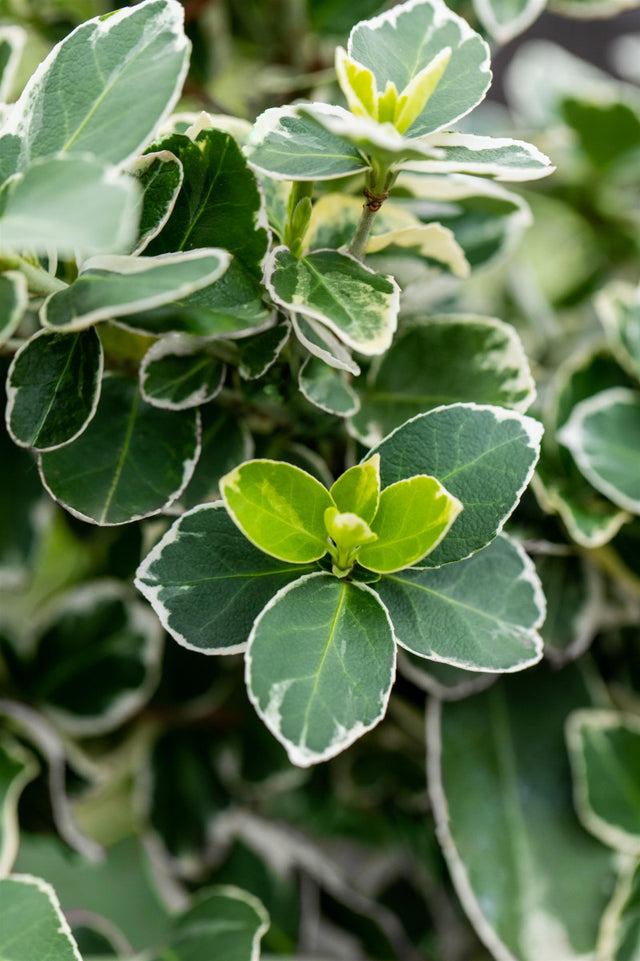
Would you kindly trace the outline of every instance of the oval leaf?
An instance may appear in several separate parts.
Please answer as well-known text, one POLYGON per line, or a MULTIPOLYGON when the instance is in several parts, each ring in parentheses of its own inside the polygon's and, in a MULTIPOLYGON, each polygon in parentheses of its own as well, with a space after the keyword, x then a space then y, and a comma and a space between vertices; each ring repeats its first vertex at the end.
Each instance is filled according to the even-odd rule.
POLYGON ((555 674, 539 669, 500 679, 488 692, 441 706, 434 699, 428 715, 429 785, 438 834, 461 904, 492 957, 504 961, 579 961, 594 957, 598 925, 610 888, 614 868, 611 853, 583 830, 573 810, 563 728, 568 713, 589 700, 581 675, 568 668, 555 674))
POLYGON ((624 388, 613 388, 602 392, 576 405, 568 421, 558 433, 558 440, 569 449, 582 473, 593 486, 618 506, 634 513, 640 513, 640 394, 624 388))
POLYGON ((276 247, 265 262, 265 283, 274 300, 283 307, 325 324, 348 346, 364 354, 371 355, 383 353, 389 346, 396 327, 399 304, 399 288, 393 278, 375 273, 347 253, 330 250, 315 251, 300 259, 294 257, 286 247, 276 247))
POLYGON ((265 460, 253 460, 241 465, 220 480, 220 491, 230 516, 242 532, 255 546, 276 558, 294 563, 304 563, 319 559, 326 553, 328 546, 327 533, 324 523, 324 511, 334 504, 326 488, 306 471, 284 462, 265 460))
POLYGON ((362 518, 367 524, 371 523, 376 514, 380 498, 380 460, 379 455, 373 455, 370 459, 345 471, 331 487, 330 492, 334 502, 340 512, 351 512, 362 518))
POLYGON ((7 425, 12 437, 19 445, 40 450, 50 450, 72 441, 81 434, 95 413, 99 399, 103 366, 103 353, 99 338, 93 329, 74 334, 57 334, 41 331, 24 344, 15 356, 10 368, 7 381, 7 425))
POLYGON ((175 922, 169 949, 158 956, 157 961, 169 956, 176 961, 210 961, 213 957, 229 961, 247 961, 258 958, 260 940, 269 927, 269 916, 259 900, 251 894, 235 887, 224 885, 203 890, 198 893, 188 911, 175 922))
POLYGON ((424 474, 435 477, 463 504, 464 510, 445 539, 424 562, 424 566, 433 567, 462 559, 486 546, 499 532, 518 502, 531 477, 538 456, 542 426, 530 418, 501 408, 471 404, 453 404, 415 417, 389 435, 372 451, 380 454, 382 485, 387 486, 412 475, 424 474))
POLYGON ((383 578, 373 586, 389 611, 398 643, 414 654, 453 665, 466 670, 492 672, 509 672, 521 670, 539 661, 542 655, 542 640, 538 632, 545 615, 545 602, 540 583, 529 558, 514 541, 500 535, 486 548, 460 563, 433 570, 405 570, 383 578))
POLYGON ((365 386, 358 391, 362 409, 350 419, 350 428, 362 443, 375 444, 387 433, 415 415, 444 404, 469 401, 508 407, 524 413, 535 398, 535 387, 523 346, 516 332, 511 326, 492 318, 453 315, 429 318, 429 322, 409 328, 396 338, 365 386))
POLYGON ((186 513, 172 526, 144 560, 137 571, 135 584, 151 604, 166 630, 185 648, 211 654, 234 653, 244 649, 254 621, 266 604, 280 588, 310 569, 277 561, 253 546, 234 524, 222 504, 199 506, 186 513))
POLYGON ((146 401, 155 406, 172 410, 181 410, 207 403, 217 395, 222 387, 226 368, 223 362, 206 351, 206 345, 198 340, 194 340, 177 335, 170 335, 152 346, 144 357, 139 373, 142 396, 146 401))
POLYGON ((127 7, 105 17, 98 17, 79 26, 54 48, 29 81, 11 115, 10 129, 23 138, 23 165, 52 154, 68 152, 93 154, 112 164, 121 163, 141 150, 177 102, 187 70, 190 44, 183 31, 184 12, 181 5, 173 0, 146 0, 134 7, 127 7), (70 78, 80 78, 82 82, 72 82, 73 96, 69 95, 70 78), (64 104, 64 121, 60 123, 60 104, 64 104))
POLYGON ((160 232, 170 215, 183 182, 183 167, 177 157, 167 150, 149 153, 137 159, 131 164, 129 171, 139 183, 143 192, 136 244, 133 253, 140 254, 155 236, 160 232))
POLYGON ((195 410, 175 412, 152 407, 141 399, 136 383, 125 375, 115 374, 105 378, 97 411, 87 429, 74 441, 57 450, 39 455, 41 477, 49 493, 74 515, 95 524, 106 525, 122 524, 158 513, 178 498, 192 475, 199 452, 199 421, 195 410))
POLYGON ((382 490, 376 515, 371 523, 371 529, 378 539, 372 544, 364 546, 359 552, 358 561, 364 567, 379 573, 390 573, 408 567, 422 559, 433 550, 446 534, 462 509, 462 504, 445 489, 435 478, 427 476, 416 476, 397 482, 382 490))
POLYGON ((185 296, 211 284, 221 276, 229 265, 230 255, 225 251, 214 248, 205 248, 193 251, 149 257, 104 256, 87 261, 78 279, 67 288, 49 296, 41 308, 41 320, 45 326, 68 332, 85 328, 99 321, 124 316, 134 311, 146 311, 185 296))
POLYGON ((327 573, 309 574, 278 592, 257 620, 251 633, 246 656, 246 677, 250 697, 258 713, 274 736, 284 745, 293 764, 305 767, 335 756, 378 723, 384 715, 395 674, 395 647, 392 628, 386 611, 374 593, 366 585, 342 581, 327 573))
POLYGON ((299 371, 299 388, 304 397, 313 405, 330 414, 342 417, 347 417, 357 412, 360 403, 357 394, 339 371, 315 357, 309 357, 304 362, 299 371))
POLYGON ((567 741, 572 767, 576 810, 585 828, 602 842, 615 849, 638 857, 640 853, 640 723, 635 716, 627 716, 615 711, 585 709, 573 713, 567 723, 567 741))

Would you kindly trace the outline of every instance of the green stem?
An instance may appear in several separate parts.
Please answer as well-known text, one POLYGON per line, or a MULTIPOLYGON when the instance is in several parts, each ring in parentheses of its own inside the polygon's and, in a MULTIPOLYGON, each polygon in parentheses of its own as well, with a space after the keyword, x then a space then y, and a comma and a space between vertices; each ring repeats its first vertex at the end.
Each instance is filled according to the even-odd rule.
POLYGON ((379 167, 374 166, 369 174, 364 192, 367 199, 363 207, 362 214, 351 243, 348 249, 352 256, 361 261, 364 259, 367 244, 376 215, 383 203, 388 198, 388 193, 396 178, 397 174, 385 166, 379 167))
POLYGON ((68 286, 64 281, 60 280, 39 266, 14 253, 0 251, 0 271, 11 270, 18 270, 26 277, 30 291, 38 296, 46 296, 64 289, 68 286))

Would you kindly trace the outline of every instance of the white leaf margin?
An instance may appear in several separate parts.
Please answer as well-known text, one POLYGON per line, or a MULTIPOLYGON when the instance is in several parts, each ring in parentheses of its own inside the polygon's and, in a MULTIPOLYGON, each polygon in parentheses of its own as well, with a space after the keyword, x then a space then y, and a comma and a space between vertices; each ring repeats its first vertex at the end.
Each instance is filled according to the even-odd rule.
POLYGON ((25 874, 14 874, 8 877, 0 878, 0 886, 4 883, 15 883, 28 885, 35 888, 46 896, 56 916, 59 923, 58 933, 66 938, 76 961, 83 961, 69 925, 62 911, 60 903, 53 887, 47 882, 40 878, 25 874))
MULTIPOLYGON (((94 395, 88 417, 75 434, 62 443, 45 448, 41 447, 35 448, 16 436, 11 425, 11 417, 17 396, 21 389, 13 386, 11 380, 14 368, 20 357, 33 342, 43 336, 55 336, 56 332, 46 328, 39 331, 22 345, 15 355, 8 370, 6 382, 6 398, 5 421, 7 431, 16 445, 29 450, 37 450, 41 452, 46 452, 56 450, 74 441, 84 432, 95 415, 99 403, 101 392, 101 386, 104 370, 104 353, 100 339, 96 336, 98 347, 98 366, 95 376, 95 386, 94 395)), ((58 335, 63 335, 67 331, 63 331, 58 335)))
POLYGON ((366 356, 375 356, 385 351, 390 345, 397 328, 401 290, 395 279, 390 275, 380 275, 344 249, 335 250, 324 248, 308 252, 312 254, 328 252, 334 254, 336 253, 352 261, 357 267, 374 276, 381 276, 392 284, 392 291, 389 297, 384 319, 384 329, 376 340, 365 345, 349 335, 334 321, 321 311, 302 303, 288 302, 282 299, 275 289, 272 279, 277 269, 277 256, 284 251, 289 253, 289 248, 284 245, 279 245, 271 250, 265 259, 263 283, 275 303, 289 311, 294 311, 300 314, 306 319, 316 320, 328 328, 347 346, 366 356))
MULTIPOLYGON (((358 463, 362 464, 374 454, 379 452, 379 448, 399 431, 408 425, 420 419, 429 417, 443 410, 458 408, 479 411, 489 411, 495 418, 497 423, 509 420, 518 422, 528 441, 527 447, 533 450, 536 454, 527 472, 523 483, 516 493, 516 498, 512 508, 499 524, 495 535, 484 547, 502 533, 505 524, 519 503, 523 493, 527 488, 534 474, 535 468, 540 455, 540 446, 544 428, 540 422, 529 416, 509 409, 491 405, 462 402, 450 405, 442 405, 424 413, 417 414, 389 433, 372 447, 358 463)), ((483 548, 479 548, 464 557, 448 563, 457 563, 470 557, 483 548)), ((415 564, 413 569, 421 569, 419 565, 415 564)))
POLYGON ((163 293, 139 298, 115 305, 101 306, 75 317, 64 325, 50 323, 48 319, 48 305, 56 293, 49 295, 44 301, 40 310, 40 318, 44 327, 61 333, 79 331, 98 322, 159 307, 195 292, 213 283, 223 275, 231 261, 231 254, 221 248, 199 248, 194 250, 175 253, 162 254, 154 257, 134 257, 130 255, 99 255, 86 260, 77 279, 81 280, 86 272, 92 269, 109 271, 114 275, 133 275, 141 273, 150 273, 163 267, 190 261, 204 261, 209 258, 216 260, 216 265, 205 272, 196 280, 186 281, 163 293))
POLYGON ((3 807, 1 813, 2 834, 0 838, 0 878, 9 873, 17 855, 19 847, 20 831, 18 816, 18 802, 23 789, 34 779, 40 770, 40 766, 35 756, 21 745, 19 741, 10 738, 0 737, 0 748, 10 757, 22 765, 22 769, 12 780, 6 793, 3 807))
POLYGON ((22 54, 27 41, 27 33, 23 28, 17 25, 11 25, 3 24, 0 28, 0 42, 4 41, 9 44, 11 50, 3 73, 0 79, 0 101, 4 102, 10 92, 22 54))
POLYGON ((589 458, 585 456, 582 440, 584 435, 584 426, 586 419, 613 406, 633 406, 640 412, 640 394, 628 388, 620 387, 613 387, 600 392, 578 403, 573 409, 570 416, 557 435, 558 441, 569 450, 580 470, 590 483, 601 493, 611 500, 613 504, 634 514, 640 514, 640 500, 628 496, 600 475, 591 465, 589 458))
MULTIPOLYGON (((315 407, 329 414, 344 418, 352 416, 357 413, 360 408, 360 400, 357 394, 353 390, 350 385, 343 381, 343 387, 346 393, 352 394, 352 406, 347 410, 339 411, 326 404, 321 403, 317 398, 313 397, 309 388, 314 383, 309 378, 305 379, 306 370, 313 358, 309 355, 303 362, 300 368, 298 376, 298 386, 300 391, 307 401, 315 407)), ((333 365, 327 365, 328 368, 333 365)), ((335 376, 339 376, 336 372, 335 376)))
POLYGON ((143 171, 158 160, 164 163, 175 163, 179 169, 179 182, 173 193, 166 210, 157 224, 151 228, 142 236, 132 252, 132 256, 137 256, 142 253, 153 239, 160 233, 172 214, 178 196, 184 181, 184 167, 180 160, 170 150, 162 150, 145 154, 135 158, 127 168, 127 172, 137 179, 138 172, 143 171))
MULTIPOLYGON (((196 356, 205 350, 208 342, 206 338, 195 337, 177 332, 170 332, 155 342, 144 355, 139 368, 139 379, 141 395, 144 400, 152 406, 173 411, 184 410, 207 403, 215 398, 221 391, 226 373, 226 365, 222 362, 218 381, 215 386, 210 389, 203 385, 183 400, 178 402, 167 400, 161 400, 148 394, 145 388, 145 382, 149 365, 168 356, 196 356)), ((216 359, 211 357, 212 362, 216 359)))
MULTIPOLYGON (((548 0, 528 0, 517 15, 505 21, 501 21, 497 18, 491 0, 473 0, 473 6, 477 16, 480 21, 500 45, 505 44, 528 28, 538 17, 546 6, 548 0)), ((634 0, 628 0, 629 5, 634 5, 634 0)))
POLYGON ((372 722, 366 725, 360 721, 348 731, 340 732, 325 750, 316 752, 289 740, 283 735, 280 727, 281 717, 280 712, 281 700, 270 696, 267 709, 263 710, 251 687, 252 655, 252 647, 263 616, 275 606, 282 597, 302 583, 321 577, 325 579, 332 576, 323 571, 319 571, 303 575, 280 589, 265 606, 255 621, 249 637, 245 653, 245 681, 249 698, 257 713, 267 728, 284 747, 291 763, 298 767, 306 768, 336 756, 377 725, 385 716, 396 675, 397 649, 395 632, 388 610, 376 593, 365 584, 355 581, 350 582, 350 586, 372 595, 386 617, 395 650, 389 687, 381 692, 381 709, 372 722))
POLYGON ((565 735, 573 778, 573 792, 575 808, 580 821, 587 831, 608 846, 625 854, 630 854, 637 858, 640 856, 640 835, 634 835, 606 821, 595 812, 589 802, 587 769, 581 746, 581 729, 585 727, 605 732, 610 730, 623 728, 640 737, 640 717, 612 710, 593 708, 584 708, 573 711, 565 722, 565 735))
POLYGON ((472 134, 443 131, 435 134, 426 135, 430 145, 442 151, 452 148, 461 147, 473 154, 477 154, 477 159, 458 160, 445 158, 421 161, 409 161, 402 164, 402 169, 420 173, 463 173, 495 177, 498 181, 519 182, 541 179, 553 173, 555 169, 549 158, 533 145, 524 141, 508 138, 497 138, 472 134), (494 159, 489 161, 483 158, 483 153, 492 153, 502 149, 507 150, 518 147, 523 157, 527 158, 529 162, 522 165, 510 165, 508 155, 504 163, 494 159))

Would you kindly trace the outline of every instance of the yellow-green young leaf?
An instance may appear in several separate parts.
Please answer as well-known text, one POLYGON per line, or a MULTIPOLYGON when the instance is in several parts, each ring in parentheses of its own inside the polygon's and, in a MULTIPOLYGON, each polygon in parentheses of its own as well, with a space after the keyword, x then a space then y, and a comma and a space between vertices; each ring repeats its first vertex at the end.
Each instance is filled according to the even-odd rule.
POLYGON ((397 106, 394 124, 400 133, 404 133, 419 116, 438 84, 451 58, 453 48, 447 47, 439 52, 410 82, 403 91, 397 106))
POLYGON ((325 510, 324 518, 327 531, 335 545, 328 548, 333 558, 333 573, 339 577, 344 577, 349 573, 355 562, 358 550, 362 546, 377 541, 377 535, 372 532, 368 524, 356 514, 351 512, 340 513, 336 507, 330 507, 325 510))
POLYGON ((328 549, 327 533, 324 522, 324 511, 334 505, 331 496, 319 481, 303 470, 286 463, 262 459, 245 462, 223 477, 220 482, 220 492, 230 515, 238 527, 253 544, 273 557, 295 563, 305 563, 321 558, 328 549))
POLYGON ((357 558, 361 565, 378 573, 390 573, 410 566, 430 553, 443 538, 464 506, 444 488, 435 478, 425 475, 419 475, 398 482, 382 491, 377 512, 371 526, 372 531, 378 535, 378 539, 374 544, 362 548, 357 558))
POLYGON ((349 107, 354 114, 372 117, 377 120, 377 86, 372 72, 361 64, 349 57, 343 47, 337 46, 335 57, 335 68, 339 84, 345 96, 349 107))
POLYGON ((340 476, 330 489, 330 493, 339 511, 355 513, 368 524, 372 522, 377 510, 380 496, 380 456, 375 454, 366 461, 349 469, 340 476))

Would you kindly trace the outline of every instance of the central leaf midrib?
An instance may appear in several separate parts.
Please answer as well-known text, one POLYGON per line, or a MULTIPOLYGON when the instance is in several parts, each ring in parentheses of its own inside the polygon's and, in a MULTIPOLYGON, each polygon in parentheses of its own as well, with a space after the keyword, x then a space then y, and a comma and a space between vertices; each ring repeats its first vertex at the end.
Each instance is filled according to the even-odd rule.
POLYGON ((346 595, 346 586, 344 583, 340 585, 340 596, 336 605, 336 609, 331 624, 328 635, 315 675, 313 687, 310 693, 304 715, 302 729, 300 737, 300 744, 305 746, 311 710, 313 702, 316 696, 324 664, 333 641, 336 629, 344 603, 346 595))
POLYGON ((104 507, 100 519, 100 523, 104 524, 117 487, 120 481, 121 476, 129 451, 134 428, 141 399, 139 390, 137 388, 134 396, 120 455, 117 462, 113 480, 107 494, 104 507))

